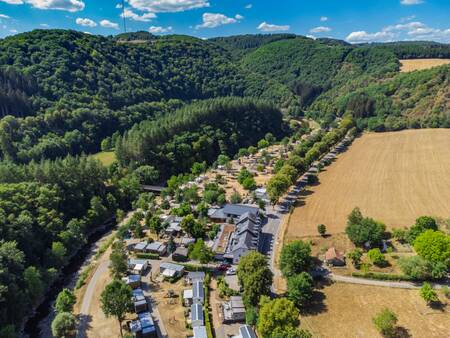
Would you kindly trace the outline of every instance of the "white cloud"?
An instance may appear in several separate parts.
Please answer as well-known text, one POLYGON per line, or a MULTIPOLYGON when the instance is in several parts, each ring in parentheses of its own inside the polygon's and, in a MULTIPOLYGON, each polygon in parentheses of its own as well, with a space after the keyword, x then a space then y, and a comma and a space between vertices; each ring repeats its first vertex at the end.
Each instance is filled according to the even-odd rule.
POLYGON ((425 1, 421 0, 402 0, 399 2, 403 5, 416 5, 421 4, 425 1))
POLYGON ((120 3, 118 3, 115 8, 118 9, 122 9, 122 4, 120 3))
POLYGON ((320 26, 318 27, 313 28, 308 32, 313 33, 321 33, 330 32, 332 29, 329 27, 324 26, 320 26))
POLYGON ((270 24, 266 22, 262 22, 257 28, 257 29, 265 32, 283 31, 287 31, 291 28, 290 27, 289 25, 280 25, 270 24))
POLYGON ((383 31, 391 32, 394 31, 408 31, 413 29, 422 28, 426 27, 426 25, 420 22, 408 22, 410 23, 403 24, 391 25, 384 28, 383 27, 383 31))
POLYGON ((21 0, 0 0, 0 2, 4 2, 8 4, 19 5, 19 4, 23 4, 25 3, 21 0))
POLYGON ((44 28, 49 28, 50 26, 48 24, 44 23, 39 25, 44 28))
POLYGON ((210 5, 209 0, 128 0, 129 5, 134 8, 142 11, 146 11, 155 13, 166 12, 180 12, 200 8, 209 7, 210 5))
POLYGON ((312 35, 306 35, 306 37, 311 39, 315 40, 318 38, 316 36, 312 35))
POLYGON ((395 36, 394 34, 386 31, 379 32, 373 33, 369 33, 365 31, 357 31, 350 33, 346 38, 347 41, 353 43, 377 42, 381 42, 392 41, 392 40, 395 36))
POLYGON ((321 18, 320 16, 320 21, 323 22, 324 22, 328 21, 328 17, 324 16, 322 16, 321 18))
POLYGON ((18 30, 14 29, 10 29, 12 30, 9 30, 9 32, 14 34, 18 33, 18 30))
POLYGON ((136 13, 131 10, 127 9, 126 9, 123 11, 125 12, 120 14, 121 17, 125 16, 125 18, 128 18, 132 20, 137 21, 148 22, 157 17, 155 13, 151 13, 151 12, 140 15, 136 13))
POLYGON ((156 26, 152 26, 147 30, 151 33, 154 34, 159 34, 166 33, 172 31, 173 28, 170 26, 166 27, 156 26))
POLYGON ((90 19, 86 18, 77 18, 76 20, 76 24, 83 26, 90 27, 96 27, 97 25, 98 24, 94 21, 90 19))
POLYGON ((11 18, 9 16, 4 14, 0 14, 0 18, 7 19, 11 18))
POLYGON ((248 4, 244 7, 247 9, 251 9, 253 6, 253 4, 248 4))
POLYGON ((60 10, 72 12, 82 11, 85 7, 85 3, 80 0, 24 0, 24 2, 29 4, 36 8, 46 10, 60 10))
POLYGON ((100 25, 103 27, 117 29, 119 29, 119 25, 118 24, 105 19, 105 20, 100 21, 100 25))
POLYGON ((368 33, 364 31, 353 32, 347 36, 346 41, 356 43, 365 42, 376 42, 400 40, 430 40, 447 43, 450 42, 450 28, 444 28, 442 29, 430 27, 421 22, 415 21, 401 24, 392 25, 384 27, 381 31, 373 33, 368 33))
POLYGON ((204 13, 202 17, 203 21, 203 23, 199 25, 196 26, 196 29, 203 28, 214 28, 222 25, 233 24, 244 18, 241 15, 237 14, 234 18, 228 17, 223 14, 217 13, 204 13))

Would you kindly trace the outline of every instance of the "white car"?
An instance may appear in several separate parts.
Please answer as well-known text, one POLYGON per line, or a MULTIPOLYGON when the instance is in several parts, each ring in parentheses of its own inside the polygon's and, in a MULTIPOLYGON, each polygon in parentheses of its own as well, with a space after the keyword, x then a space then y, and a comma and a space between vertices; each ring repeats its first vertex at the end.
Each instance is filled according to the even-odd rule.
POLYGON ((226 275, 234 275, 236 274, 236 270, 235 268, 231 268, 226 271, 226 275))

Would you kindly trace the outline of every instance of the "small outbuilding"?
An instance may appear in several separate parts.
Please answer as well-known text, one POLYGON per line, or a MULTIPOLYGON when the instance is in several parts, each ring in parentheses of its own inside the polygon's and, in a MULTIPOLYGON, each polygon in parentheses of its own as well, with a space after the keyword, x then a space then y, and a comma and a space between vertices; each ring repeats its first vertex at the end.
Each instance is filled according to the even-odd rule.
POLYGON ((128 262, 128 269, 132 274, 141 275, 145 273, 145 272, 149 267, 148 261, 144 259, 129 259, 128 262))
POLYGON ((238 296, 232 296, 228 302, 222 303, 223 317, 223 322, 226 323, 240 322, 245 321, 245 308, 242 297, 238 296))
POLYGON ((201 271, 189 271, 185 279, 188 284, 192 284, 197 281, 204 282, 205 276, 205 272, 201 271))
POLYGON ((147 245, 145 251, 150 253, 157 254, 161 256, 165 255, 167 251, 167 247, 164 243, 157 241, 155 241, 147 245))
POLYGON ((125 282, 125 283, 133 289, 136 289, 140 287, 141 285, 141 276, 139 275, 131 274, 121 279, 125 282))
POLYGON ((146 248, 148 244, 147 240, 142 242, 138 242, 140 243, 135 244, 134 249, 135 252, 145 252, 146 248))
POLYGON ((143 289, 137 289, 133 290, 133 296, 132 298, 134 306, 135 311, 137 314, 148 311, 148 306, 147 301, 142 290, 143 289))
POLYGON ((183 291, 183 302, 186 307, 190 307, 193 303, 193 290, 191 289, 187 289, 183 291))
POLYGON ((330 247, 325 254, 325 260, 328 265, 335 266, 343 266, 346 264, 345 261, 345 256, 334 247, 330 247))
POLYGON ((186 261, 188 257, 188 249, 185 247, 179 246, 181 247, 177 247, 176 249, 172 254, 172 259, 175 261, 186 261))
POLYGON ((180 277, 183 275, 184 271, 184 266, 167 262, 165 262, 160 264, 160 273, 165 277, 171 278, 176 277, 180 277))

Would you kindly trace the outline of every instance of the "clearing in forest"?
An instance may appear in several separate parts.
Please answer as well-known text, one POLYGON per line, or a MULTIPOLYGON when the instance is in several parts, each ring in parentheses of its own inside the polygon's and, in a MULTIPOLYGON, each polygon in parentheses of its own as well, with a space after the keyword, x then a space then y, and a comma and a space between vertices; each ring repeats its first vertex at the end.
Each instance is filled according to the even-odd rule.
POLYGON ((317 235, 317 225, 322 223, 326 225, 328 234, 342 233, 345 229, 348 215, 354 207, 358 206, 364 215, 383 221, 388 228, 408 226, 412 225, 418 216, 429 215, 446 219, 450 217, 450 129, 422 129, 397 132, 365 134, 356 140, 345 153, 341 154, 336 161, 319 174, 320 183, 303 191, 295 209, 289 220, 284 238, 288 241, 298 238, 317 235))
POLYGON ((444 65, 446 64, 450 64, 450 59, 407 59, 403 60, 400 60, 401 66, 400 72, 411 72, 417 70, 422 70, 431 68, 444 65))

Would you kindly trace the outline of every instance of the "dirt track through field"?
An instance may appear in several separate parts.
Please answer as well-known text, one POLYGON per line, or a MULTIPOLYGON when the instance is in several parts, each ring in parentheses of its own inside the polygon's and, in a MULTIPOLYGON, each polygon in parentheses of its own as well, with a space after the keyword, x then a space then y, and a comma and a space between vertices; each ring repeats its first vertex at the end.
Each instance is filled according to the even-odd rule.
POLYGON ((286 235, 287 240, 317 234, 317 224, 324 223, 329 234, 344 232, 347 216, 356 205, 361 208, 363 214, 382 221, 389 227, 410 226, 416 218, 422 215, 429 215, 450 219, 450 129, 426 129, 424 130, 411 130, 389 133, 366 134, 354 141, 353 145, 332 164, 319 174, 320 184, 313 187, 308 187, 300 202, 300 206, 295 209, 289 223, 286 235))

